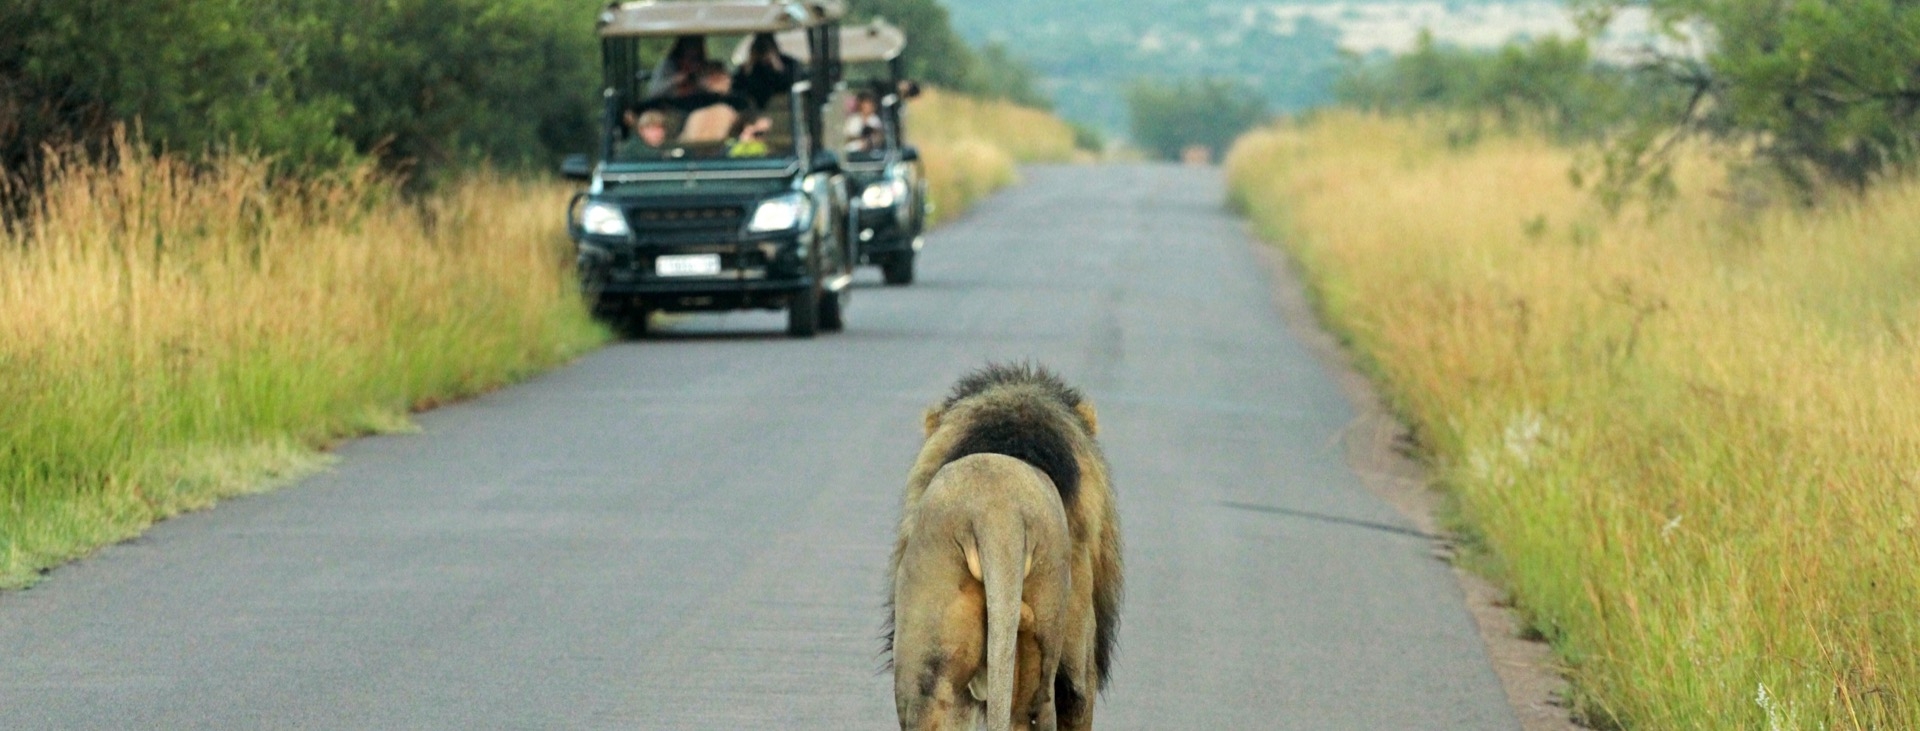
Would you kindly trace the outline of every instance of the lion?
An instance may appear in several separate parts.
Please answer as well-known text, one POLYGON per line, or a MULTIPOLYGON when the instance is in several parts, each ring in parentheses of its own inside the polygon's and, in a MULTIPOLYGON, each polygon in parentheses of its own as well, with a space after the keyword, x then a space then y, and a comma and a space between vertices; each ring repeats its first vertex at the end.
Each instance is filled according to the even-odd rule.
POLYGON ((905 545, 894 580, 894 660, 896 701, 903 730, 970 729, 983 700, 989 729, 1055 728, 1051 689, 1059 665, 1069 596, 1069 537, 1064 507, 1050 478, 1026 463, 1001 454, 974 454, 938 469, 909 520, 911 538, 905 545))
MULTIPOLYGON (((941 656, 922 647, 907 647, 926 635, 902 632, 901 621, 925 616, 923 607, 908 605, 899 588, 918 582, 920 567, 905 560, 921 527, 935 524, 920 515, 936 482, 956 496, 937 495, 940 501, 963 498, 982 482, 959 480, 962 473, 942 474, 948 466, 975 455, 1001 455, 1025 463, 1045 477, 1065 515, 1068 534, 1066 591, 1057 667, 1048 670, 1042 619, 1038 615, 1032 640, 1019 639, 1021 684, 1041 683, 1051 674, 1050 687, 1006 700, 1009 709, 1016 698, 1053 708, 1039 726, 1077 731, 1091 729, 1095 696, 1106 687, 1115 650, 1123 583, 1119 525, 1107 464, 1095 440, 1099 428, 1094 407, 1078 391, 1041 366, 992 364, 961 379, 944 401, 926 411, 925 441, 909 475, 890 573, 895 589, 889 638, 904 729, 910 727, 907 712, 927 667, 905 664, 941 656)), ((987 677, 982 685, 968 685, 989 700, 989 724, 1008 718, 993 710, 994 677, 987 677)), ((1016 471, 1001 466, 996 474, 1008 482, 1021 482, 1016 471)), ((1003 486, 982 491, 992 495, 1015 494, 1015 487, 1003 486)), ((981 582, 982 607, 995 602, 981 582)), ((953 591, 971 592, 977 584, 962 581, 953 591)), ((988 627, 982 642, 1002 640, 988 627)), ((992 654, 986 654, 988 676, 994 673, 992 654)), ((953 671, 941 677, 962 677, 953 671)))

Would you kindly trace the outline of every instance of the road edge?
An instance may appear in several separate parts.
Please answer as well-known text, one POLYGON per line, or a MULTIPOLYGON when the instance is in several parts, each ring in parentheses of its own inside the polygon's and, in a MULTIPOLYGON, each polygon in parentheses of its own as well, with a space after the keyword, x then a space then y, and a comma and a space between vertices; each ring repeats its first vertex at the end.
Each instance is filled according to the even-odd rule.
MULTIPOLYGON (((1345 347, 1321 325, 1291 257, 1280 247, 1249 232, 1247 237, 1269 276, 1272 300, 1290 329, 1338 383, 1356 415, 1343 431, 1343 449, 1348 466, 1368 489, 1385 500, 1423 532, 1441 536, 1449 535, 1438 518, 1444 496, 1429 488, 1430 480, 1423 466, 1408 456, 1402 446, 1410 443, 1410 432, 1385 406, 1373 382, 1354 368, 1345 347)), ((1523 623, 1509 605, 1505 590, 1454 561, 1450 546, 1436 546, 1438 556, 1448 561, 1514 713, 1524 731, 1582 731, 1587 728, 1575 722, 1564 700, 1568 687, 1546 643, 1522 638, 1523 623)))

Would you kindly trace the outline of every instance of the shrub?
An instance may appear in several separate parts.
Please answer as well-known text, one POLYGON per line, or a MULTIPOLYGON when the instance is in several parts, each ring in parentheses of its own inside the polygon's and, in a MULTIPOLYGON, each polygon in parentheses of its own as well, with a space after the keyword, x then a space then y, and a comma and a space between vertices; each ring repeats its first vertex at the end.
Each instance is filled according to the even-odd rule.
MULTIPOLYGON (((1899 0, 1656 0, 1646 3, 1619 0, 1589 0, 1584 4, 1603 14, 1629 4, 1650 4, 1668 32, 1712 40, 1701 58, 1670 55, 1657 58, 1651 67, 1691 87, 1696 102, 1680 113, 1649 119, 1647 125, 1683 134, 1698 132, 1750 146, 1809 197, 1827 183, 1858 191, 1884 175, 1911 170, 1920 151, 1920 25, 1920 4, 1899 0)), ((1661 166, 1650 144, 1626 152, 1653 159, 1648 167, 1661 166)))

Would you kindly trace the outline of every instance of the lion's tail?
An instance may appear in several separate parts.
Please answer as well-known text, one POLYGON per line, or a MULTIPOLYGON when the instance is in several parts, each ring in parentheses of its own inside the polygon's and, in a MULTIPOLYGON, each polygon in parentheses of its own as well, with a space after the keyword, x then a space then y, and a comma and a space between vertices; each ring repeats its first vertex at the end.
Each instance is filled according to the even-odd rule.
POLYGON ((974 544, 968 548, 968 565, 971 572, 983 585, 986 605, 985 688, 972 688, 977 698, 983 695, 987 706, 987 728, 991 731, 1010 731, 1015 689, 1018 634, 1023 612, 1022 594, 1029 550, 1023 518, 1018 515, 995 514, 977 517, 974 530, 974 544))

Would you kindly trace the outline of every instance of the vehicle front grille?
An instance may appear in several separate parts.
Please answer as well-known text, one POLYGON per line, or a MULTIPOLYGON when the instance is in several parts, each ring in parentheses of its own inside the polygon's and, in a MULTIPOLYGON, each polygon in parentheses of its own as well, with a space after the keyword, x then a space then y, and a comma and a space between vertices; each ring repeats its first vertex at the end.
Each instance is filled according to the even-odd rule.
POLYGON ((744 207, 739 205, 705 205, 707 206, 650 207, 630 208, 627 212, 629 224, 641 239, 658 237, 679 238, 710 235, 725 237, 731 236, 740 226, 745 213, 744 207))

